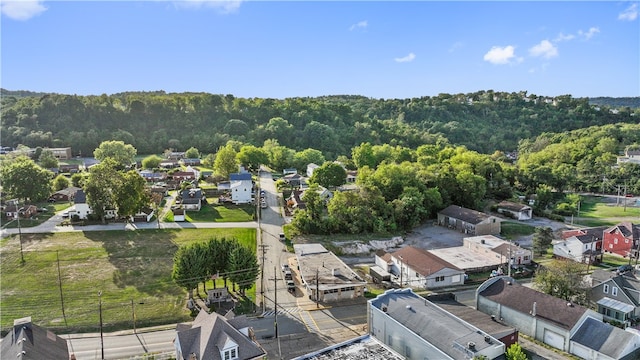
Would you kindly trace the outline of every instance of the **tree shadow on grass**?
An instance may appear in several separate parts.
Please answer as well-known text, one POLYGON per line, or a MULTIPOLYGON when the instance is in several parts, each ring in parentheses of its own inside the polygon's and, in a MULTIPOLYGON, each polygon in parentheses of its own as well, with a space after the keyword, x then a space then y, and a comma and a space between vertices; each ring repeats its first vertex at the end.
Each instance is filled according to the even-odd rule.
POLYGON ((177 230, 139 230, 136 231, 84 232, 87 238, 102 244, 107 253, 109 261, 115 268, 113 275, 113 283, 120 288, 133 287, 139 292, 153 296, 160 295, 178 295, 182 293, 182 289, 177 286, 171 278, 173 258, 178 246, 174 241, 177 230))

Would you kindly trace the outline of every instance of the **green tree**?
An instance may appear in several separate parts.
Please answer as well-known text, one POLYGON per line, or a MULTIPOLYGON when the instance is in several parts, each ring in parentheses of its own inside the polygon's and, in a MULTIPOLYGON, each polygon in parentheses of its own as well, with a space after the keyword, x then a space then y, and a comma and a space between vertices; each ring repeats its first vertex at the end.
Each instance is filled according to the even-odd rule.
POLYGON ((255 282, 260 272, 259 265, 254 251, 241 245, 236 240, 233 244, 229 259, 229 279, 238 286, 242 295, 244 295, 246 290, 251 288, 255 282))
POLYGON ((121 184, 115 188, 115 201, 118 213, 119 216, 128 218, 135 215, 137 213, 144 207, 149 205, 150 201, 150 197, 145 189, 146 183, 144 179, 134 170, 131 170, 123 174, 120 174, 120 179, 117 181, 121 184))
POLYGON ((53 173, 40 167, 30 158, 21 156, 13 160, 6 160, 2 165, 0 172, 0 180, 2 184, 3 190, 9 198, 17 198, 24 201, 38 202, 48 198, 52 188, 52 183, 53 173))
POLYGON ((526 360, 528 359, 522 348, 518 343, 515 343, 510 346, 509 347, 505 353, 506 359, 509 360, 526 360))
POLYGON ((48 149, 44 149, 41 153, 38 159, 40 166, 46 169, 48 169, 57 168, 59 163, 57 157, 56 159, 52 151, 48 149))
POLYGON ((267 140, 264 144, 263 148, 268 155, 269 162, 269 166, 273 169, 277 171, 281 171, 286 168, 292 166, 293 160, 294 150, 288 148, 284 146, 279 145, 277 141, 273 140, 267 140))
POLYGON ((216 155, 217 154, 210 153, 212 154, 207 154, 202 161, 203 166, 207 167, 205 168, 213 169, 215 163, 216 155))
POLYGON ((393 200, 392 204, 394 208, 395 218, 395 222, 398 226, 400 228, 409 230, 422 222, 427 217, 428 213, 424 206, 425 198, 423 194, 415 187, 406 187, 398 199, 393 200))
POLYGON ((151 169, 158 168, 160 164, 163 160, 160 156, 156 155, 152 155, 145 157, 142 161, 142 167, 145 169, 151 169))
POLYGON ((228 178, 230 173, 234 173, 238 171, 238 163, 236 159, 236 152, 229 143, 225 146, 220 148, 216 154, 216 156, 213 169, 214 169, 215 173, 219 175, 224 178, 228 178))
POLYGON ((56 191, 62 190, 69 187, 70 185, 70 180, 65 176, 61 174, 57 176, 56 176, 53 181, 53 189, 56 191))
POLYGON ((309 181, 312 183, 318 184, 326 188, 334 188, 342 185, 345 183, 347 174, 344 168, 338 164, 331 162, 326 162, 319 167, 315 169, 309 181))
POLYGON ((312 148, 308 148, 302 151, 296 152, 293 156, 293 166, 303 171, 305 170, 308 164, 313 163, 318 165, 322 165, 326 161, 325 157, 321 151, 312 148))
POLYGON ((312 184, 307 191, 302 194, 302 199, 305 203, 307 212, 313 221, 318 225, 322 218, 324 210, 324 204, 318 192, 319 188, 316 184, 312 184))
POLYGON ((266 164, 268 161, 268 155, 264 150, 253 145, 245 145, 241 147, 241 148, 236 157, 240 164, 241 164, 251 171, 257 171, 262 164, 266 164))
POLYGON ((86 179, 88 175, 89 174, 85 172, 83 173, 76 173, 72 175, 71 176, 71 182, 72 186, 82 188, 86 179))
POLYGON ((551 244, 553 240, 553 230, 549 227, 536 227, 535 232, 533 236, 533 251, 539 256, 546 254, 547 250, 551 244))
POLYGON ((369 143, 364 143, 352 149, 352 158, 355 165, 358 169, 367 166, 373 169, 377 166, 377 164, 372 145, 369 143))
POLYGON ((181 287, 188 291, 189 299, 193 299, 193 291, 198 285, 202 277, 202 273, 201 269, 205 268, 204 264, 206 263, 206 253, 202 251, 200 247, 193 244, 192 245, 182 246, 175 253, 173 261, 172 279, 181 287))
POLYGON ((93 211, 93 214, 101 219, 104 224, 106 222, 105 218, 106 210, 116 208, 117 195, 116 194, 117 189, 122 185, 122 178, 117 168, 119 164, 111 158, 107 158, 100 163, 92 167, 84 185, 84 190, 87 196, 87 203, 93 211))
POLYGON ((187 150, 186 149, 185 156, 187 158, 198 158, 200 157, 200 153, 197 148, 193 147, 192 147, 187 150))
POLYGON ((132 164, 137 151, 132 145, 123 143, 123 141, 112 140, 110 141, 103 141, 98 148, 94 150, 94 157, 101 162, 107 158, 113 159, 116 163, 118 168, 122 169, 132 164))
POLYGON ((534 284, 535 288, 542 292, 565 300, 583 304, 587 303, 587 293, 590 287, 584 280, 584 276, 587 271, 587 265, 569 260, 554 260, 538 269, 534 278, 534 284))

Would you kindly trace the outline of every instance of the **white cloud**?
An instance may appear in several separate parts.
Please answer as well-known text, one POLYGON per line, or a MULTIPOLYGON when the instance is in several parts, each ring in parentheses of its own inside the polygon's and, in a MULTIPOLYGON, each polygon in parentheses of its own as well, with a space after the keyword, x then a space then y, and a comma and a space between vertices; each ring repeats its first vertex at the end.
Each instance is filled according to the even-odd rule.
POLYGON ((599 28, 595 27, 591 27, 588 31, 584 32, 581 30, 578 31, 578 35, 582 36, 583 37, 587 40, 588 40, 595 35, 595 34, 600 32, 599 28))
POLYGON ((569 41, 574 39, 575 37, 575 35, 571 34, 567 34, 559 33, 557 37, 554 40, 554 42, 569 41))
POLYGON ((394 60, 397 62, 401 63, 405 62, 409 62, 413 61, 416 57, 417 56, 413 53, 409 53, 407 56, 400 58, 395 58, 394 60))
POLYGON ((21 1, 0 1, 0 12, 6 16, 12 19, 17 20, 27 20, 47 10, 42 1, 23 0, 21 1))
POLYGON ((515 54, 514 55, 515 50, 514 46, 509 45, 505 47, 493 46, 484 56, 484 60, 494 64, 509 64, 514 60, 521 61, 521 59, 516 59, 515 54))
POLYGON ((638 17, 638 3, 634 3, 618 15, 618 19, 620 20, 627 21, 633 21, 637 19, 638 17))
POLYGON ((365 20, 352 25, 351 26, 349 29, 351 31, 355 30, 356 29, 361 28, 363 29, 367 27, 368 26, 368 22, 365 20))
POLYGON ((450 53, 455 51, 463 47, 464 45, 465 44, 459 41, 452 44, 448 51, 450 52, 450 53))
POLYGON ((553 45, 549 40, 543 40, 538 44, 529 49, 529 55, 536 57, 542 56, 544 58, 549 59, 558 56, 558 51, 557 47, 553 45))
POLYGON ((193 9, 198 9, 203 7, 215 9, 221 13, 226 14, 232 13, 237 11, 240 7, 242 0, 181 0, 177 1, 174 1, 174 3, 177 7, 193 9))

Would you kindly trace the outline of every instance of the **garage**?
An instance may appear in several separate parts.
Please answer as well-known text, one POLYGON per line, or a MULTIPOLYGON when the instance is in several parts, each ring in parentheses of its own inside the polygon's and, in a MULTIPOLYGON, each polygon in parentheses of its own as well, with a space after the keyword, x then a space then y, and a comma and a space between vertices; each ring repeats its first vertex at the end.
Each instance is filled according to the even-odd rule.
POLYGON ((545 329, 544 332, 543 342, 555 348, 559 349, 564 350, 565 339, 562 335, 552 331, 545 329))
POLYGON ((584 359, 588 359, 591 358, 591 349, 585 346, 572 341, 571 344, 572 348, 570 352, 572 354, 584 359))

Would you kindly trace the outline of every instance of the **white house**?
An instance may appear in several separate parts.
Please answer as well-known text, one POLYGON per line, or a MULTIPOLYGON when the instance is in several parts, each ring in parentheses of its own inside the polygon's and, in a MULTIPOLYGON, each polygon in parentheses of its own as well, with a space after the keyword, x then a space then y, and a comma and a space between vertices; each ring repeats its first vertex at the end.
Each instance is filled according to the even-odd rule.
POLYGON ((617 163, 620 164, 625 163, 629 163, 640 164, 640 150, 629 150, 627 149, 624 156, 619 156, 617 159, 617 163))
POLYGON ((92 210, 88 204, 86 200, 86 193, 81 189, 75 193, 74 198, 74 203, 73 210, 68 211, 70 217, 76 216, 80 219, 87 219, 88 215, 92 213, 92 210))
POLYGON ((236 173, 230 174, 230 183, 231 199, 234 204, 244 204, 252 202, 253 182, 252 183, 251 173, 236 173))
POLYGON ((307 165, 307 168, 306 173, 308 178, 310 178, 313 174, 314 170, 318 168, 320 166, 314 163, 311 163, 307 165))
POLYGON ((403 286, 431 289, 464 284, 464 271, 451 264, 428 251, 410 246, 406 246, 393 253, 376 254, 375 263, 384 270, 395 275, 394 281, 399 283, 403 286))
POLYGON ((530 220, 533 214, 531 206, 507 201, 501 201, 497 206, 497 212, 517 220, 530 220))

